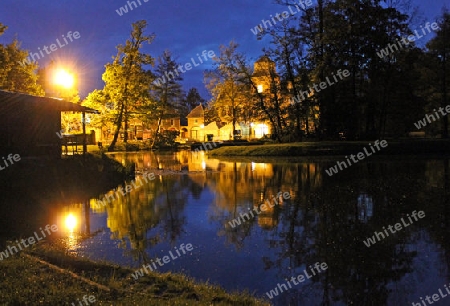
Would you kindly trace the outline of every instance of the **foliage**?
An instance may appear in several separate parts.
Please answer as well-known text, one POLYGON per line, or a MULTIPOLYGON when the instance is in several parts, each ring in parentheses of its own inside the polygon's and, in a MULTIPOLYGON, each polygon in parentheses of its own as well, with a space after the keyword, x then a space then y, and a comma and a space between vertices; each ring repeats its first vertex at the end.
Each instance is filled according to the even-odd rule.
POLYGON ((238 46, 233 40, 228 46, 220 45, 220 55, 214 58, 214 65, 212 70, 206 72, 204 78, 206 86, 213 98, 210 102, 210 106, 216 110, 218 116, 222 122, 231 122, 233 127, 233 136, 235 133, 235 129, 237 121, 247 121, 251 107, 250 88, 244 80, 245 76, 238 68, 241 55, 236 50, 238 46))
POLYGON ((185 101, 189 111, 190 111, 200 104, 203 104, 206 100, 201 97, 197 89, 195 88, 190 88, 186 96, 185 101))
POLYGON ((156 79, 152 84, 151 89, 151 97, 154 102, 155 100, 155 107, 152 112, 153 119, 157 119, 157 124, 151 147, 155 146, 157 142, 160 142, 159 131, 162 120, 173 116, 174 110, 179 109, 182 104, 182 100, 184 94, 180 83, 183 79, 177 70, 179 66, 173 58, 171 53, 166 49, 158 59, 158 63, 153 73, 156 79))
MULTIPOLYGON (((27 61, 28 52, 20 48, 20 43, 16 38, 10 43, 5 45, 0 43, 0 89, 15 92, 20 92, 40 96, 44 96, 44 92, 40 85, 37 84, 38 77, 36 73, 38 67, 37 63, 27 61)), ((0 23, 0 37, 6 30, 8 27, 0 23)))
POLYGON ((155 145, 154 146, 158 148, 165 148, 170 147, 172 148, 177 146, 176 139, 176 138, 181 134, 177 131, 166 130, 161 133, 159 133, 155 141, 155 145))
MULTIPOLYGON (((410 0, 388 1, 384 4, 379 1, 342 0, 332 1, 319 0, 315 6, 303 9, 303 14, 293 15, 260 34, 258 38, 270 36, 271 46, 263 51, 277 62, 281 78, 279 92, 292 98, 329 79, 333 82, 333 75, 340 69, 350 71, 350 76, 322 89, 315 90, 303 100, 285 108, 282 113, 288 112, 287 122, 291 124, 285 125, 281 116, 281 126, 277 121, 276 106, 274 110, 275 124, 283 134, 293 133, 299 135, 301 127, 305 126, 307 135, 312 119, 317 132, 332 138, 340 131, 347 131, 349 138, 365 137, 370 138, 386 135, 404 135, 414 128, 412 124, 425 109, 424 94, 432 84, 428 81, 424 84, 419 82, 423 67, 427 67, 424 52, 413 43, 398 49, 385 56, 379 56, 380 51, 412 34, 417 27, 413 25, 416 20, 417 10, 411 9, 410 0)), ((292 5, 289 1, 279 0, 279 4, 284 6, 292 5)), ((273 106, 276 101, 272 100, 268 107, 273 106)))
MULTIPOLYGON (((450 69, 449 61, 450 55, 450 14, 448 11, 444 11, 439 23, 439 29, 435 38, 429 41, 427 45, 428 51, 424 58, 421 66, 422 78, 422 82, 428 85, 422 90, 423 97, 427 102, 425 109, 427 113, 432 113, 434 109, 441 107, 445 108, 448 104, 448 92, 450 83, 450 79, 447 74, 450 69)), ((448 116, 444 116, 442 120, 442 127, 436 124, 426 128, 435 130, 434 133, 442 132, 442 137, 448 138, 448 116)))
POLYGON ((149 89, 150 84, 153 79, 151 71, 144 68, 147 65, 153 65, 154 60, 151 56, 139 52, 145 42, 149 44, 154 40, 155 35, 145 36, 144 31, 147 25, 146 21, 143 20, 133 23, 130 37, 125 44, 117 46, 117 55, 113 58, 113 62, 106 64, 104 73, 101 77, 105 83, 104 89, 91 93, 88 97, 85 105, 100 106, 104 118, 94 123, 98 125, 104 125, 108 121, 114 124, 115 130, 113 140, 107 150, 113 151, 122 127, 124 131, 124 142, 128 141, 128 124, 131 117, 151 111, 152 107, 152 101, 150 100, 149 89))

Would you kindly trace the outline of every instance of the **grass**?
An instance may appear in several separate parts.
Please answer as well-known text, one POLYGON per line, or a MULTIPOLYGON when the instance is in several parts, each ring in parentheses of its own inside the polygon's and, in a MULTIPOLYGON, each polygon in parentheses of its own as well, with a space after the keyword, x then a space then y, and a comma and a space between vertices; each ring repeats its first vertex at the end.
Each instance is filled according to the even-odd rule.
MULTIPOLYGON (((230 146, 224 146, 209 152, 209 156, 245 156, 260 157, 283 156, 287 157, 302 156, 326 156, 355 154, 362 151, 365 147, 370 151, 369 142, 373 145, 374 141, 327 141, 323 142, 305 142, 295 143, 273 144, 234 147, 230 146)), ((446 154, 450 148, 450 141, 437 139, 406 139, 404 140, 388 140, 388 147, 382 149, 376 152, 377 155, 416 154, 446 154)))
POLYGON ((53 240, 40 243, 18 255, 0 261, 0 268, 2 279, 0 286, 0 299, 3 305, 61 305, 73 303, 77 305, 77 299, 82 300, 83 296, 94 296, 96 300, 95 305, 219 305, 269 305, 269 303, 257 299, 246 293, 228 293, 219 287, 204 283, 196 283, 185 275, 170 273, 151 273, 135 281, 130 275, 134 270, 105 263, 94 262, 66 254, 60 241, 53 240), (100 285, 88 283, 75 275, 82 276, 100 285), (50 266, 37 260, 37 258, 58 267, 50 266))

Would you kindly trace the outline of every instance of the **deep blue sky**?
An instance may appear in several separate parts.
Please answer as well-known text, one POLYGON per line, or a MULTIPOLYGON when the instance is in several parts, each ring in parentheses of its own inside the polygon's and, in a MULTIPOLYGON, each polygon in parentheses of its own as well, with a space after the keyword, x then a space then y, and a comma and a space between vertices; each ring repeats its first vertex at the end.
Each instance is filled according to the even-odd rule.
MULTIPOLYGON (((128 4, 126 0, 31 0, 0 0, 0 22, 8 26, 7 33, 0 37, 0 43, 9 43, 16 35, 22 43, 22 47, 32 52, 56 42, 57 38, 63 44, 62 35, 66 36, 69 31, 78 31, 81 37, 37 61, 40 66, 46 66, 51 59, 74 63, 79 79, 78 88, 82 97, 94 89, 104 87, 100 77, 104 70, 104 66, 116 53, 115 45, 124 43, 129 36, 132 22, 143 19, 148 21, 147 32, 157 34, 153 44, 145 46, 144 51, 155 57, 161 54, 164 49, 170 49, 180 64, 184 64, 204 50, 213 50, 217 55, 220 44, 227 44, 233 39, 241 45, 240 50, 247 54, 250 58, 255 59, 261 55, 261 49, 268 45, 267 40, 258 41, 250 30, 264 19, 268 19, 271 14, 281 13, 284 9, 272 1, 242 0, 211 1, 201 0, 192 1, 170 0, 161 1, 151 0, 139 0, 141 5, 135 0, 138 7, 121 16, 115 11, 128 4)), ((192 87, 197 87, 203 96, 207 97, 203 82, 203 70, 210 68, 211 59, 209 61, 185 73, 183 83, 186 90, 192 87)), ((441 14, 441 9, 445 5, 450 8, 450 0, 412 0, 422 9, 424 21, 432 21, 441 14)))

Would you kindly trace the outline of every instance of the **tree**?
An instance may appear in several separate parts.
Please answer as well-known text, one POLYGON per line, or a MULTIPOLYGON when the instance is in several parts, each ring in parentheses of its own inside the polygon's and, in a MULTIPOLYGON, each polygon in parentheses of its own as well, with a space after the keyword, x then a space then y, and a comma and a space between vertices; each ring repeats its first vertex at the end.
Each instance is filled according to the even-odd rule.
POLYGON ((186 104, 189 108, 189 112, 190 111, 194 108, 200 104, 205 102, 206 100, 201 97, 197 89, 195 88, 190 88, 186 96, 185 102, 186 100, 186 104))
POLYGON ((232 41, 228 46, 220 45, 220 56, 213 59, 215 61, 213 70, 206 72, 204 79, 206 87, 212 96, 211 105, 217 110, 219 117, 232 122, 233 135, 236 135, 236 124, 243 116, 243 112, 250 100, 250 87, 245 82, 245 75, 239 69, 237 59, 241 56, 236 51, 238 45, 232 41))
POLYGON ((113 123, 117 115, 117 114, 114 110, 114 103, 110 101, 105 91, 103 90, 93 90, 83 102, 83 106, 89 107, 96 110, 100 112, 100 114, 92 116, 90 123, 90 126, 100 129, 104 134, 105 138, 107 139, 109 135, 109 131, 113 128, 113 123), (106 131, 103 130, 107 127, 106 131))
MULTIPOLYGON (((21 92, 39 96, 43 96, 44 92, 40 85, 37 84, 38 77, 36 73, 38 66, 36 62, 27 62, 26 59, 28 55, 28 51, 22 50, 20 47, 20 42, 15 38, 11 43, 6 45, 0 44, 0 89, 17 92, 21 92)), ((0 37, 6 30, 8 27, 0 23, 0 37)))
POLYGON ((188 92, 185 97, 181 100, 179 104, 175 106, 181 117, 181 125, 187 125, 187 121, 186 117, 190 112, 193 109, 201 103, 204 103, 206 100, 201 97, 197 89, 195 88, 190 88, 188 92))
POLYGON ((149 87, 153 78, 151 71, 145 69, 144 66, 149 65, 153 65, 154 60, 150 55, 141 53, 140 50, 145 42, 149 44, 153 41, 155 34, 148 36, 144 35, 144 31, 147 25, 145 19, 132 24, 132 30, 129 38, 124 45, 117 46, 118 53, 113 59, 113 63, 108 63, 105 67, 105 71, 102 76, 105 86, 101 91, 89 95, 87 99, 89 104, 96 103, 100 103, 104 105, 104 109, 107 113, 112 115, 115 128, 113 139, 107 151, 113 151, 123 124, 124 134, 124 142, 128 141, 128 123, 131 115, 135 115, 138 110, 144 107, 147 111, 150 107, 151 102, 149 94, 149 87))
MULTIPOLYGON (((447 71, 449 71, 449 64, 448 60, 450 57, 450 14, 448 11, 444 11, 443 15, 439 24, 440 29, 438 31, 436 37, 429 41, 427 47, 429 50, 428 54, 430 58, 431 62, 435 69, 433 69, 435 82, 429 83, 432 90, 431 96, 435 98, 439 101, 440 99, 440 107, 445 108, 447 105, 447 99, 449 83, 450 80, 447 75, 447 71)), ((448 116, 444 116, 442 120, 442 138, 448 138, 448 116)))
POLYGON ((183 79, 178 71, 179 65, 172 58, 171 52, 166 49, 158 59, 158 63, 153 73, 157 79, 152 83, 151 90, 151 94, 152 100, 156 102, 156 107, 154 108, 152 117, 157 120, 157 126, 151 147, 153 148, 158 141, 159 133, 161 122, 164 119, 174 115, 174 111, 181 103, 184 94, 180 83, 183 79))

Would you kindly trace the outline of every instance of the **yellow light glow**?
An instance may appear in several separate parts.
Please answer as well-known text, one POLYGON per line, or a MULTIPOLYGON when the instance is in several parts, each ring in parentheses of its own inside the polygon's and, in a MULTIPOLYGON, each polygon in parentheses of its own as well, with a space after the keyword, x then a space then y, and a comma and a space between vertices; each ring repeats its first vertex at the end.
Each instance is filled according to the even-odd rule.
POLYGON ((68 230, 72 232, 75 228, 77 224, 77 220, 75 216, 73 214, 69 214, 66 218, 65 220, 65 224, 68 230))
POLYGON ((71 88, 74 84, 74 79, 73 75, 69 73, 65 70, 64 69, 60 69, 56 71, 54 78, 54 83, 57 85, 59 85, 66 88, 71 88))

